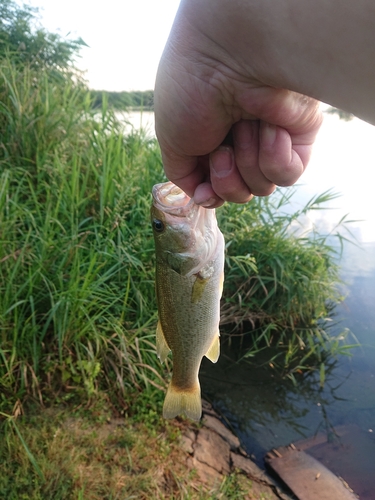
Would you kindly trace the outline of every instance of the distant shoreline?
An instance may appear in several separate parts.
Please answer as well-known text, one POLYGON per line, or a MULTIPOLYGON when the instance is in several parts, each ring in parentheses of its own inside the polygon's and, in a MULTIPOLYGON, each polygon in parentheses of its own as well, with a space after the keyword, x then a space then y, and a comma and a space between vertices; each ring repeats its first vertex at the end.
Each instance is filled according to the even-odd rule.
POLYGON ((143 91, 134 91, 130 92, 124 91, 120 92, 110 91, 106 91, 90 90, 93 101, 93 108, 102 108, 104 102, 108 107, 118 111, 130 110, 139 111, 143 110, 148 111, 153 111, 154 95, 153 90, 143 91))
POLYGON ((140 112, 145 111, 150 112, 154 112, 154 110, 153 106, 131 106, 124 108, 123 111, 136 111, 140 112))

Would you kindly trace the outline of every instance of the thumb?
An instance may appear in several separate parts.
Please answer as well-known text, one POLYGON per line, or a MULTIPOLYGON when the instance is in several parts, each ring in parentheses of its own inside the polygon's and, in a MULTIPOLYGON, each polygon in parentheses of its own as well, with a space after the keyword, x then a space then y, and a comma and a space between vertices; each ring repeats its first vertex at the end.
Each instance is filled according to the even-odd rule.
POLYGON ((208 156, 194 156, 180 155, 167 149, 161 147, 161 151, 164 170, 167 178, 174 183, 184 191, 191 197, 193 198, 196 188, 206 180, 208 180, 209 173, 208 156))

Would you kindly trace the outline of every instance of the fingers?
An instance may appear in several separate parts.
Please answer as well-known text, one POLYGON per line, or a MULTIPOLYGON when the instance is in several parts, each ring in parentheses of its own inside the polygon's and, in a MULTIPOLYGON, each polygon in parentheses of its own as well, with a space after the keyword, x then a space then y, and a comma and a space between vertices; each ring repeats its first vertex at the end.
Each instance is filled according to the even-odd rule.
POLYGON ((156 130, 162 154, 166 176, 202 206, 214 208, 219 206, 225 201, 240 203, 246 203, 254 196, 266 196, 272 193, 276 186, 289 186, 296 182, 305 169, 308 162, 313 144, 321 123, 321 116, 316 101, 292 92, 264 87, 251 88, 251 96, 231 107, 225 106, 215 93, 217 89, 210 86, 209 99, 194 95, 193 105, 181 105, 180 99, 175 99, 171 108, 171 100, 161 103, 160 98, 155 100, 155 118, 156 130), (230 130, 233 134, 233 147, 221 144, 230 130), (214 93, 215 100, 210 93, 214 93))
POLYGON ((240 172, 236 163, 234 152, 232 147, 228 146, 220 146, 217 150, 210 154, 210 178, 212 187, 215 193, 221 198, 226 201, 232 202, 243 203, 250 201, 252 195, 248 185, 247 185, 240 172))
POLYGON ((310 156, 311 146, 303 144, 293 145, 292 137, 286 129, 254 120, 242 120, 234 125, 233 130, 234 147, 222 146, 210 154, 210 184, 206 182, 204 186, 196 190, 194 196, 196 203, 209 207, 219 206, 220 200, 239 203, 244 203, 250 200, 253 195, 260 196, 268 196, 274 191, 276 186, 289 186, 295 183, 303 172, 310 156))
POLYGON ((247 203, 252 197, 251 192, 242 177, 235 162, 233 150, 230 146, 221 146, 209 155, 209 164, 210 174, 207 182, 202 183, 198 185, 194 193, 194 201, 198 204, 207 208, 215 208, 221 206, 226 201, 232 201, 238 203, 247 203))
POLYGON ((268 196, 274 191, 276 186, 289 186, 295 183, 303 172, 308 162, 312 147, 309 143, 305 144, 303 138, 294 137, 295 145, 291 135, 286 129, 255 120, 242 120, 233 126, 233 147, 224 145, 219 147, 209 155, 201 157, 165 157, 164 162, 167 177, 192 196, 197 204, 209 208, 219 207, 224 201, 240 203, 246 203, 254 196, 268 196), (180 178, 175 176, 175 172, 188 172, 180 178))
POLYGON ((288 131, 282 128, 265 123, 261 123, 260 130, 259 166, 264 176, 278 186, 289 186, 293 184, 297 181, 304 171, 307 160, 309 146, 300 146, 297 151, 292 144, 292 139, 288 131), (297 153, 304 153, 303 158, 297 153))
POLYGON ((203 184, 208 175, 208 157, 203 157, 178 155, 166 147, 162 151, 162 158, 164 170, 167 178, 178 186, 192 198, 198 185, 203 184))
POLYGON ((220 206, 224 203, 224 200, 218 196, 216 192, 214 191, 212 186, 210 182, 206 182, 197 186, 194 195, 194 199, 195 203, 202 206, 206 208, 216 208, 220 206))
POLYGON ((263 171, 260 164, 259 149, 259 121, 255 120, 242 120, 234 125, 233 130, 235 161, 239 172, 243 180, 253 195, 258 196, 266 196, 272 193, 275 189, 275 185, 272 179, 267 177, 263 171))

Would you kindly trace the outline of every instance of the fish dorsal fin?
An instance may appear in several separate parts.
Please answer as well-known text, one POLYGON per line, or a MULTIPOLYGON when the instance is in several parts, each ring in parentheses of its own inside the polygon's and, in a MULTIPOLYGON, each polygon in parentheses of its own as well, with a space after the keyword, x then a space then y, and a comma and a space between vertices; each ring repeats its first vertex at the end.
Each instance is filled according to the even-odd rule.
POLYGON ((159 319, 156 330, 156 346, 157 354, 162 364, 164 362, 170 351, 170 349, 165 338, 160 321, 159 319))
POLYGON ((219 357, 220 353, 220 348, 219 331, 218 331, 214 338, 213 342, 208 350, 205 355, 211 362, 216 363, 219 357))
POLYGON ((209 281, 209 278, 203 278, 198 274, 197 273, 196 278, 196 279, 193 285, 192 290, 191 302, 195 304, 196 303, 200 300, 202 296, 208 281, 209 281))

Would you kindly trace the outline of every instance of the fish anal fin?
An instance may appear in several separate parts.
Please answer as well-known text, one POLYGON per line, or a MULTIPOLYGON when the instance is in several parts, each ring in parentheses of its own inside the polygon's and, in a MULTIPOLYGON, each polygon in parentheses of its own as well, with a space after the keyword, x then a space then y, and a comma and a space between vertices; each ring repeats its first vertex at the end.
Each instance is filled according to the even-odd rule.
POLYGON ((205 355, 211 362, 215 363, 217 362, 220 355, 220 347, 219 332, 217 332, 211 345, 205 355))
POLYGON ((173 386, 173 382, 169 385, 165 399, 163 409, 163 418, 170 419, 182 414, 193 420, 198 421, 200 420, 202 413, 201 392, 198 380, 197 383, 191 390, 180 390, 176 387, 173 386))
POLYGON ((165 338, 161 324, 159 319, 156 330, 156 347, 157 355, 162 363, 164 362, 168 355, 170 351, 170 349, 165 338))
POLYGON ((192 289, 191 302, 193 303, 197 303, 201 298, 204 292, 206 286, 209 280, 209 278, 204 278, 197 274, 192 289))

